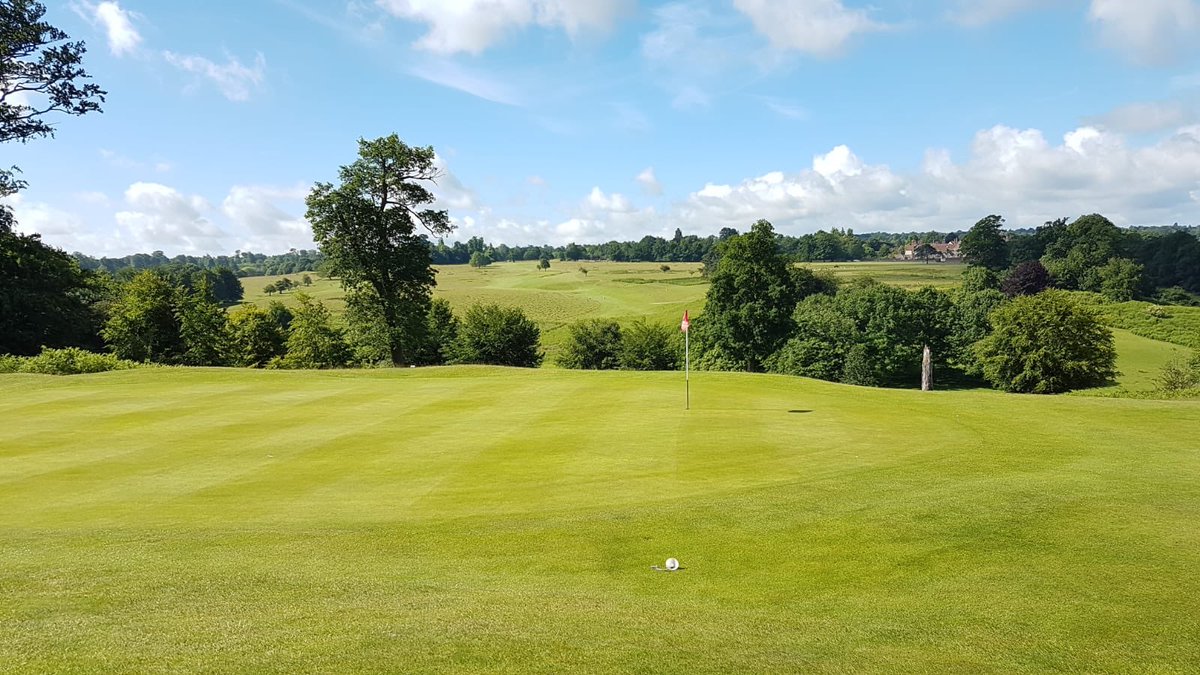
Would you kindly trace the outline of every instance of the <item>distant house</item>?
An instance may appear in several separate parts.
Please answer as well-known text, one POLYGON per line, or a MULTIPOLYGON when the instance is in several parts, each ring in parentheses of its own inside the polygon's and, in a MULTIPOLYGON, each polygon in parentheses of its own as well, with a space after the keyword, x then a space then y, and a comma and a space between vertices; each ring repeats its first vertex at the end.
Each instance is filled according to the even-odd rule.
MULTIPOLYGON (((949 243, 930 243, 929 246, 934 250, 934 254, 929 257, 930 260, 943 261, 961 260, 961 243, 957 240, 949 243)), ((917 251, 923 244, 914 242, 906 245, 902 251, 896 257, 905 260, 913 260, 917 259, 917 251)))

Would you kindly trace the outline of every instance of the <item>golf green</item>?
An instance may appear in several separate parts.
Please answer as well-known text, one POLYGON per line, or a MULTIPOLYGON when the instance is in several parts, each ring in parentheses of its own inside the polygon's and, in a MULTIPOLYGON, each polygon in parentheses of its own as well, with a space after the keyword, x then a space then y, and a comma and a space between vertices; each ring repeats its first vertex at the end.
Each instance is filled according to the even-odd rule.
POLYGON ((934 392, 876 390, 767 375, 694 373, 691 410, 685 412, 679 373, 605 373, 458 367, 441 369, 305 372, 154 368, 72 377, 0 375, 0 669, 16 672, 177 671, 332 672, 358 671, 633 672, 898 671, 1190 671, 1200 657, 1200 402, 1013 396, 984 391, 934 392), (684 568, 671 574, 650 570, 673 555, 684 568))

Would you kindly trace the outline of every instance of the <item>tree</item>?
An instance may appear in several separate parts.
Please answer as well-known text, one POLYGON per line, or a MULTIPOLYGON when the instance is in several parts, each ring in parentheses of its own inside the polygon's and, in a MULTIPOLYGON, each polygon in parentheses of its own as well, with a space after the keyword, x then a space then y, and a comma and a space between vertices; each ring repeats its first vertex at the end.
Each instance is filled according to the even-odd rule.
POLYGON ((711 277, 705 313, 705 335, 710 342, 705 347, 718 349, 746 370, 760 371, 766 359, 786 341, 794 328, 792 314, 800 298, 788 260, 779 252, 772 224, 760 219, 747 234, 733 237, 723 243, 720 259, 711 277))
POLYGON ((544 355, 539 351, 540 329, 518 308, 508 308, 497 305, 476 305, 468 309, 460 323, 451 362, 463 364, 486 364, 519 367, 538 367, 541 363, 544 355))
POLYGON ((65 347, 72 346, 101 348, 98 335, 104 319, 96 305, 108 295, 107 283, 99 275, 82 270, 76 261, 62 251, 42 243, 38 234, 24 235, 0 230, 0 353, 32 356, 38 354, 43 347, 65 347))
POLYGON ((298 293, 295 298, 300 305, 294 310, 287 342, 287 353, 279 364, 282 368, 299 369, 319 369, 344 367, 350 360, 350 351, 344 340, 343 330, 334 325, 330 311, 322 304, 304 293, 298 293))
POLYGON ((936 250, 928 243, 923 243, 914 248, 914 257, 927 263, 930 258, 936 255, 936 250))
POLYGON ((1008 245, 1001 230, 1005 220, 1000 216, 991 214, 976 223, 963 238, 960 249, 965 260, 970 265, 984 267, 995 272, 1000 272, 1008 267, 1009 256, 1008 245))
POLYGON ((226 328, 226 338, 224 348, 224 358, 231 366, 263 368, 276 358, 282 357, 286 352, 286 332, 270 313, 254 305, 246 305, 230 312, 226 328))
POLYGON ((1107 298, 1116 302, 1124 302, 1132 300, 1139 294, 1142 286, 1142 266, 1129 259, 1123 258, 1112 258, 1102 267, 1095 271, 1099 281, 1099 292, 1107 298))
POLYGON ((302 278, 302 282, 305 287, 311 286, 313 282, 311 276, 308 274, 304 274, 302 278))
POLYGON ((359 141, 359 159, 339 170, 339 185, 318 182, 306 200, 308 220, 312 223, 314 236, 332 271, 341 278, 348 295, 370 292, 386 331, 391 362, 398 364, 415 361, 423 345, 435 276, 428 243, 416 230, 418 224, 433 235, 445 235, 453 229, 446 211, 422 208, 436 199, 423 183, 434 183, 440 176, 433 147, 409 147, 394 134, 383 138, 359 141))
POLYGON ((996 272, 984 267, 970 266, 962 272, 962 286, 963 290, 972 293, 988 290, 997 290, 1000 286, 1000 279, 996 272))
POLYGON ((421 362, 426 365, 442 365, 449 361, 458 336, 459 322, 453 313, 450 303, 442 298, 434 298, 431 304, 428 319, 428 335, 425 353, 421 362))
POLYGON ((493 262, 491 258, 487 253, 481 251, 477 251, 472 253, 469 261, 469 265, 476 268, 488 266, 493 262))
POLYGON ((226 365, 224 357, 228 318, 227 314, 219 305, 212 301, 211 294, 207 288, 199 292, 188 294, 178 291, 175 311, 180 327, 180 336, 183 344, 179 363, 194 366, 215 366, 226 365))
POLYGON ((1068 293, 1061 291, 1046 291, 1037 295, 1017 298, 994 311, 990 317, 993 333, 976 344, 975 351, 985 377, 996 387, 1006 391, 1022 393, 1049 394, 1102 385, 1116 376, 1115 362, 1116 356, 1112 332, 1102 324, 1095 312, 1076 303, 1068 293))
POLYGON ((1096 214, 1081 217, 1067 226, 1061 227, 1055 224, 1047 232, 1046 236, 1053 241, 1047 245, 1042 261, 1058 284, 1066 288, 1101 292, 1102 280, 1097 271, 1113 258, 1122 257, 1123 235, 1120 229, 1105 217, 1096 214))
POLYGON ((676 370, 680 367, 682 346, 679 337, 680 333, 675 327, 647 322, 643 319, 638 319, 623 329, 619 355, 620 367, 625 370, 656 371, 676 370))
POLYGON ((550 259, 547 255, 543 253, 540 257, 538 261, 538 269, 543 269, 541 270, 549 269, 551 265, 550 259))
POLYGON ((1019 264, 1011 270, 1001 285, 1001 289, 1006 296, 1011 297, 1035 295, 1049 288, 1052 284, 1051 276, 1040 260, 1032 260, 1019 264))
POLYGON ((598 370, 614 370, 620 367, 620 355, 622 343, 622 329, 616 321, 601 319, 579 321, 568 326, 568 337, 557 358, 558 366, 569 369, 598 370))
POLYGON ((831 381, 841 381, 846 367, 846 356, 850 349, 861 340, 855 321, 839 311, 831 298, 823 296, 812 296, 799 303, 794 314, 796 329, 794 336, 768 360, 768 370, 774 373, 815 378, 831 381))
MULTIPOLYGON (((81 65, 86 46, 82 41, 70 42, 67 34, 42 20, 47 9, 41 3, 31 0, 8 0, 0 4, 0 143, 15 141, 24 143, 34 139, 54 136, 54 128, 45 118, 50 112, 77 116, 100 111, 106 93, 93 83, 86 82, 90 77, 81 65)), ((17 178, 18 168, 0 169, 0 197, 11 195, 24 188, 25 182, 17 178)), ((11 231, 13 224, 11 208, 0 205, 0 231, 11 231)))
POLYGON ((185 348, 181 332, 180 320, 176 310, 178 289, 156 271, 145 271, 138 274, 122 287, 119 297, 112 305, 109 318, 101 334, 111 349, 119 358, 138 362, 179 363, 185 348))

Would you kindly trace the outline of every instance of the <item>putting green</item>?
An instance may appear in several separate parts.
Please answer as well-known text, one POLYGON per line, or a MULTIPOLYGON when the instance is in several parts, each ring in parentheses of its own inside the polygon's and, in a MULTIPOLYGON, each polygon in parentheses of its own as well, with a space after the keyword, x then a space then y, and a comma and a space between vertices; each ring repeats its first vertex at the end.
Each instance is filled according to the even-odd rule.
POLYGON ((0 664, 14 672, 128 670, 343 672, 348 670, 761 672, 766 671, 1189 671, 1200 659, 1200 402, 1009 396, 988 392, 887 391, 762 375, 696 374, 691 412, 682 411, 682 381, 677 373, 607 373, 460 368, 380 371, 298 372, 161 368, 72 377, 0 375, 0 664), (649 570, 672 555, 685 567, 674 574, 649 570))

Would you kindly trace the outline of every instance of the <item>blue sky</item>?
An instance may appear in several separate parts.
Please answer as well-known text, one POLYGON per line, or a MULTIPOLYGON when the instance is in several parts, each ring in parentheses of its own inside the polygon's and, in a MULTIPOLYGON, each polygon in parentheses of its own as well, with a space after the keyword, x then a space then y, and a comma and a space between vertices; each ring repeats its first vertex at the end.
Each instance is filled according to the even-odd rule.
POLYGON ((682 231, 704 235, 767 218, 792 235, 832 227, 887 231, 965 229, 986 214, 1001 213, 1012 226, 1033 226, 1053 218, 1101 211, 1120 224, 1199 223, 1200 215, 1200 0, 683 0, 255 0, 68 0, 50 3, 49 20, 88 44, 87 69, 109 93, 104 114, 58 119, 58 137, 6 148, 5 164, 20 164, 32 186, 12 202, 24 231, 38 231, 49 243, 98 255, 160 250, 169 253, 276 252, 313 245, 302 207, 306 190, 354 159, 357 138, 397 132, 407 143, 435 147, 445 173, 436 191, 458 227, 453 239, 477 235, 509 244, 592 242, 682 231))

